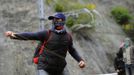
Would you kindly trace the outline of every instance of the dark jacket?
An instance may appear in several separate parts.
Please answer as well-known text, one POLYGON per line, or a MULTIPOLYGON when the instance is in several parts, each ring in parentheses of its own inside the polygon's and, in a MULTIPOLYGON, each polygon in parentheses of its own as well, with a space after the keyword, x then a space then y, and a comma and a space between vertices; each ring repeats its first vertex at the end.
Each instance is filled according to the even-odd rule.
POLYGON ((125 62, 124 64, 123 58, 116 57, 114 61, 114 64, 115 70, 124 70, 125 68, 125 62))
POLYGON ((121 47, 119 51, 117 54, 117 55, 114 60, 114 66, 115 70, 119 70, 119 71, 118 75, 125 75, 125 64, 123 60, 123 51, 121 47))
POLYGON ((49 71, 53 72, 51 71, 58 72, 62 72, 64 68, 66 65, 65 56, 66 58, 67 50, 71 55, 72 57, 78 61, 78 62, 82 60, 82 59, 77 52, 73 46, 73 41, 71 36, 66 32, 59 34, 56 33, 52 31, 51 32, 50 36, 46 33, 48 32, 44 30, 45 31, 42 31, 34 33, 28 33, 30 32, 25 33, 15 34, 16 38, 13 39, 26 40, 37 40, 41 42, 41 43, 45 42, 43 41, 48 39, 48 41, 45 47, 43 52, 40 56, 39 58, 38 69, 43 69, 49 72, 49 71), (49 36, 49 38, 47 37, 49 36))

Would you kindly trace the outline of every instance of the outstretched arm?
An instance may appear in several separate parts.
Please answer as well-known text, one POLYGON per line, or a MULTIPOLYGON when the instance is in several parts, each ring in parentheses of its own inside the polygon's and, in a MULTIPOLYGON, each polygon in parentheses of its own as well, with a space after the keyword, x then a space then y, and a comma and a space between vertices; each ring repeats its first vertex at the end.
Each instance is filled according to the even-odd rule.
POLYGON ((69 46, 69 50, 68 50, 71 55, 75 60, 79 62, 79 66, 80 68, 84 68, 85 66, 85 62, 84 61, 80 56, 74 47, 73 46, 72 39, 71 37, 71 42, 69 46))
POLYGON ((12 39, 25 40, 39 40, 43 41, 46 36, 47 32, 48 31, 42 31, 33 33, 31 32, 19 33, 15 33, 11 31, 9 31, 5 32, 5 34, 6 36, 11 38, 12 39))

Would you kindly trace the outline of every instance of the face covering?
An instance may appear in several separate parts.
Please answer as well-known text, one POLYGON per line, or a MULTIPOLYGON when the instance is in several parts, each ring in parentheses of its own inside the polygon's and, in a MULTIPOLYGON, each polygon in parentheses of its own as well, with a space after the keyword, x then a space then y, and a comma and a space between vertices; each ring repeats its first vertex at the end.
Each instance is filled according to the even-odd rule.
POLYGON ((59 22, 53 22, 53 24, 55 27, 55 29, 60 30, 62 30, 64 27, 65 22, 63 21, 59 22))
POLYGON ((131 44, 131 43, 130 39, 125 39, 124 46, 126 48, 130 46, 131 44))
POLYGON ((53 20, 52 23, 53 23, 52 28, 53 31, 57 33, 62 33, 66 32, 64 25, 65 25, 65 21, 61 21, 53 20))

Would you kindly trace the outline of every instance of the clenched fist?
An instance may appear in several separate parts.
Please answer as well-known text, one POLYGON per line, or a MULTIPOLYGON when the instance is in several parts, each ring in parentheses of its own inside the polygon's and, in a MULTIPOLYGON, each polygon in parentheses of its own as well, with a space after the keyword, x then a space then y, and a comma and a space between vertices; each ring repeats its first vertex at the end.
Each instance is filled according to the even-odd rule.
POLYGON ((86 67, 85 66, 85 63, 82 59, 79 63, 79 67, 82 68, 86 67))
POLYGON ((15 33, 11 31, 7 31, 6 33, 5 31, 5 36, 8 37, 15 37, 14 33, 15 35, 15 33))

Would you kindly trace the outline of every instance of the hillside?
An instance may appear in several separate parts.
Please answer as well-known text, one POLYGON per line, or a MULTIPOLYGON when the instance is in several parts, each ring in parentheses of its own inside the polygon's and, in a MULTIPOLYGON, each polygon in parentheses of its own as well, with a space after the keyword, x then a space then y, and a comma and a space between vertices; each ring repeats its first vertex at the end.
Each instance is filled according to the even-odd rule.
MULTIPOLYGON (((96 16, 96 17, 94 29, 87 29, 89 30, 84 29, 81 31, 76 31, 74 32, 69 29, 69 32, 71 32, 74 40, 74 46, 86 62, 86 68, 82 69, 79 68, 77 62, 68 54, 66 59, 68 63, 67 68, 67 72, 71 75, 83 75, 108 73, 112 73, 115 72, 113 65, 113 60, 117 51, 118 51, 119 45, 120 43, 126 36, 121 27, 114 21, 112 17, 110 17, 110 11, 112 7, 120 5, 124 6, 128 8, 129 8, 130 12, 134 12, 134 4, 133 0, 83 0, 78 0, 76 1, 82 4, 90 3, 94 3, 96 5, 96 9, 99 14, 101 14, 96 16)), ((35 75, 36 69, 36 65, 32 64, 32 59, 35 47, 36 47, 37 43, 31 43, 34 41, 26 41, 12 40, 4 36, 4 32, 8 30, 16 32, 35 32, 39 30, 38 6, 36 0, 0 0, 0 40, 0 75, 35 75)), ((45 6, 45 16, 48 16, 53 14, 54 12, 53 7, 50 5, 49 7, 46 3, 45 6)), ((45 21, 47 24, 51 22, 49 21, 45 21)), ((49 28, 48 24, 47 26, 46 24, 46 28, 49 28)), ((70 1, 70 2, 75 0, 67 0, 70 1)), ((54 0, 55 2, 59 0, 54 0)))

